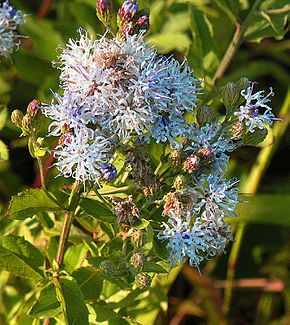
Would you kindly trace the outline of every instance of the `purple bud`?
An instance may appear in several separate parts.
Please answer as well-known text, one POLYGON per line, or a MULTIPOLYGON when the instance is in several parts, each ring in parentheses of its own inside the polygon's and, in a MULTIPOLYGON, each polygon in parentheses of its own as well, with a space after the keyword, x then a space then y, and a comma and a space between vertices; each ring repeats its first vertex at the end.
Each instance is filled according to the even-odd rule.
POLYGON ((138 2, 135 1, 137 0, 128 0, 124 2, 122 6, 118 12, 117 23, 120 28, 125 22, 127 22, 131 21, 133 17, 134 17, 138 10, 138 2))
POLYGON ((118 37, 123 40, 126 40, 128 35, 131 36, 134 34, 134 29, 133 24, 132 22, 128 22, 128 23, 123 24, 121 28, 119 29, 118 33, 118 37))
POLYGON ((116 177, 117 173, 117 170, 115 166, 109 163, 102 166, 101 171, 102 177, 103 179, 108 181, 111 180, 116 177))
POLYGON ((112 10, 111 1, 109 0, 98 0, 96 6, 96 10, 97 16, 100 20, 105 26, 109 26, 111 21, 111 8, 112 10))

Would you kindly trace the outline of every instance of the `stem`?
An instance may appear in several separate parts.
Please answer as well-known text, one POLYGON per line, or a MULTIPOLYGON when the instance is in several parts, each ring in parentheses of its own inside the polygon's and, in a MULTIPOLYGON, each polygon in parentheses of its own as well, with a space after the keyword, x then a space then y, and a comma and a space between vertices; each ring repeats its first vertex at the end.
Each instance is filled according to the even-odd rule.
MULTIPOLYGON (((263 148, 260 152, 258 157, 256 163, 252 169, 250 174, 247 179, 246 183, 242 186, 241 190, 244 192, 248 192, 254 195, 257 191, 261 180, 274 154, 277 149, 282 138, 287 129, 290 119, 290 89, 289 89, 279 115, 284 121, 283 123, 279 122, 276 122, 273 128, 273 135, 275 138, 275 143, 271 146, 267 146, 263 148)), ((229 312, 232 299, 235 270, 241 246, 245 232, 246 224, 238 225, 236 233, 236 240, 233 244, 230 254, 229 258, 227 276, 224 301, 223 310, 226 316, 227 316, 229 312)))
POLYGON ((214 76, 212 81, 212 85, 215 85, 218 80, 223 76, 229 65, 235 54, 241 43, 242 38, 245 31, 248 26, 249 22, 254 14, 256 9, 260 4, 263 0, 256 0, 250 11, 242 24, 238 24, 237 23, 236 30, 230 43, 223 57, 219 67, 214 76))
POLYGON ((37 159, 37 161, 39 169, 41 184, 42 189, 44 189, 45 191, 46 187, 45 181, 44 170, 42 161, 40 157, 36 157, 37 159))
POLYGON ((60 268, 63 262, 65 252, 65 248, 67 240, 68 240, 70 231, 73 221, 79 200, 80 199, 78 195, 79 188, 79 184, 78 183, 72 191, 69 200, 68 214, 66 211, 65 216, 64 225, 60 239, 59 244, 56 260, 57 263, 59 268, 60 268))

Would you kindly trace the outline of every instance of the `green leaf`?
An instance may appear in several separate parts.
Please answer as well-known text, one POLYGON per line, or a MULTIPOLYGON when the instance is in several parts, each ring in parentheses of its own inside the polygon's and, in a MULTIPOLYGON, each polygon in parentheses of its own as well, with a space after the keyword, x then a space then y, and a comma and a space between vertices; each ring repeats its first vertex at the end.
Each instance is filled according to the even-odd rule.
POLYGON ((147 228, 150 223, 148 220, 142 218, 140 219, 135 219, 132 225, 132 227, 139 230, 147 228))
POLYGON ((167 273, 169 272, 160 265, 154 262, 149 261, 149 262, 146 263, 143 268, 142 271, 146 272, 163 273, 167 273))
POLYGON ((167 53, 171 51, 176 50, 183 52, 187 52, 189 50, 191 42, 189 37, 188 37, 186 33, 178 32, 173 33, 169 32, 164 32, 159 34, 155 34, 149 37, 148 38, 148 39, 151 43, 156 44, 159 49, 160 49, 159 53, 167 53))
POLYGON ((6 107, 2 108, 0 108, 0 129, 1 131, 4 127, 5 126, 8 115, 8 111, 6 107))
POLYGON ((74 324, 89 325, 88 318, 89 313, 85 303, 83 294, 78 285, 76 281, 69 278, 60 278, 61 287, 61 291, 63 300, 61 301, 64 312, 67 318, 68 324, 74 324))
POLYGON ((117 218, 115 214, 108 208, 98 201, 97 200, 87 199, 82 199, 79 205, 84 211, 93 217, 103 222, 111 223, 115 223, 117 222, 117 218))
POLYGON ((126 325, 130 324, 129 322, 120 316, 113 310, 110 308, 105 304, 96 304, 92 306, 96 314, 96 318, 97 324, 101 324, 120 325, 126 325))
POLYGON ((41 280, 43 277, 43 273, 40 269, 44 264, 44 258, 40 251, 35 248, 32 244, 24 240, 24 238, 12 235, 11 235, 0 238, 0 269, 10 272, 18 276, 34 280, 41 280))
POLYGON ((163 260, 167 261, 169 257, 169 253, 167 248, 166 247, 167 242, 162 241, 158 239, 156 235, 155 235, 153 239, 153 247, 155 252, 157 256, 163 260))
POLYGON ((75 279, 77 283, 83 294, 85 301, 89 301, 98 299, 100 296, 102 290, 103 284, 103 280, 101 277, 101 273, 98 271, 90 267, 82 267, 84 268, 80 268, 72 273, 73 278, 75 279))
POLYGON ((51 318, 56 316, 61 313, 62 309, 60 304, 57 298, 55 286, 51 283, 50 282, 47 286, 42 289, 39 297, 29 312, 29 316, 36 318, 47 318, 45 317, 51 318))
POLYGON ((246 133, 243 139, 243 141, 244 145, 255 146, 264 141, 268 133, 268 130, 265 128, 261 129, 256 129, 253 133, 249 132, 246 133))
POLYGON ((9 204, 6 214, 9 218, 21 220, 31 217, 39 212, 48 211, 54 211, 63 210, 63 208, 58 204, 56 199, 53 194, 45 190, 41 189, 30 189, 25 191, 18 194, 17 196, 13 196, 9 204))
POLYGON ((244 199, 247 202, 240 203, 237 208, 237 218, 228 218, 226 222, 244 222, 249 223, 270 224, 274 224, 284 226, 290 226, 290 216, 289 212, 290 200, 290 196, 283 194, 261 194, 256 196, 244 199))
POLYGON ((8 148, 4 142, 0 140, 0 162, 3 161, 7 161, 9 158, 9 153, 8 148))
POLYGON ((77 244, 79 245, 74 245, 68 248, 65 254, 64 261, 64 266, 65 270, 69 273, 71 273, 82 265, 86 256, 88 249, 84 244, 77 244))

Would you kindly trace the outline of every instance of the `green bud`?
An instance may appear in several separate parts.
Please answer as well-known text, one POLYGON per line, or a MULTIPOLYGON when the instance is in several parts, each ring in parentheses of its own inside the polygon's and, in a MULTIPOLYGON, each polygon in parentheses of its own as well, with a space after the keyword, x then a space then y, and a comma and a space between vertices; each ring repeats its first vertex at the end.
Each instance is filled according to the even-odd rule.
POLYGON ((140 273, 136 275, 135 279, 135 283, 138 288, 143 289, 150 286, 150 285, 152 281, 151 277, 148 274, 144 273, 140 273))
POLYGON ((133 254, 130 260, 130 264, 137 270, 142 270, 143 267, 147 260, 147 259, 141 252, 137 252, 133 254))
POLYGON ((230 128, 229 132, 231 139, 241 139, 245 133, 246 131, 246 127, 244 123, 242 122, 237 122, 230 128))
POLYGON ((221 95, 221 99, 227 110, 227 115, 231 115, 236 109, 237 107, 243 103, 244 99, 241 95, 241 91, 246 88, 248 83, 248 79, 246 78, 242 78, 237 82, 235 83, 231 82, 227 84, 222 88, 221 95))
POLYGON ((22 128, 22 124, 23 114, 20 110, 14 110, 11 115, 11 119, 12 123, 16 125, 17 127, 22 128))
POLYGON ((180 150, 173 150, 169 155, 169 157, 171 161, 174 166, 178 166, 181 162, 181 157, 182 155, 180 150))
POLYGON ((22 127, 21 125, 22 130, 25 135, 30 134, 32 130, 32 124, 31 115, 30 117, 27 113, 26 116, 25 114, 22 120, 22 127))
POLYGON ((175 179, 175 180, 173 184, 173 186, 176 190, 177 191, 182 191, 180 190, 184 189, 185 181, 185 177, 182 175, 178 175, 175 179))
POLYGON ((213 111, 210 107, 206 106, 202 107, 198 107, 196 115, 197 123, 201 126, 205 125, 211 122, 213 118, 213 111))

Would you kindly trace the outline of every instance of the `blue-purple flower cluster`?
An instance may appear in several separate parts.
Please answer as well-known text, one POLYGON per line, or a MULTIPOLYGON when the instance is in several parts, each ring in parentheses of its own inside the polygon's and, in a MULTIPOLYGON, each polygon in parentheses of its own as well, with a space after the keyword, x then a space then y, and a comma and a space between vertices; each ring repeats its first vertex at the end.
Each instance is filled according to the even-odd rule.
POLYGON ((9 1, 5 0, 0 7, 0 56, 6 56, 6 57, 10 56, 14 49, 18 47, 20 43, 20 38, 21 36, 17 34, 17 30, 18 26, 24 23, 26 15, 23 15, 20 10, 16 10, 13 6, 10 6, 9 1))

